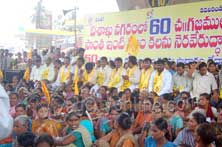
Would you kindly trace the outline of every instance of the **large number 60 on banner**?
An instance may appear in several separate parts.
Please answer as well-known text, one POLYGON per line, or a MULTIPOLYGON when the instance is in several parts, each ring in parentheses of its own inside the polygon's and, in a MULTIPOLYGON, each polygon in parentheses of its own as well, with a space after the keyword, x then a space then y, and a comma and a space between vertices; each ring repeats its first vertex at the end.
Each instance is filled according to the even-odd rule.
POLYGON ((204 59, 215 58, 219 62, 221 61, 222 35, 222 1, 218 0, 213 1, 201 2, 188 4, 169 6, 146 9, 130 11, 126 11, 113 13, 100 14, 89 16, 84 18, 84 28, 82 31, 83 41, 83 45, 86 49, 86 57, 90 60, 96 61, 100 56, 106 56, 111 58, 120 57, 126 58, 128 54, 125 50, 130 36, 134 34, 139 43, 139 51, 138 58, 150 57, 151 58, 166 57, 174 59, 184 59, 188 60, 198 58, 204 59))

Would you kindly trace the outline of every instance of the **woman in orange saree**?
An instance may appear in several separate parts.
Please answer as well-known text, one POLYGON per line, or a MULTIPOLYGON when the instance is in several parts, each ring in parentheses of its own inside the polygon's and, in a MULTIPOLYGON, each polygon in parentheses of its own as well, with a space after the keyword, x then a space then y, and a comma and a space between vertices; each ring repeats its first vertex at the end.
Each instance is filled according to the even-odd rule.
POLYGON ((58 137, 59 135, 59 130, 61 129, 61 125, 54 120, 48 118, 48 106, 44 104, 39 104, 36 109, 37 111, 38 119, 34 120, 33 119, 32 126, 32 130, 35 134, 40 135, 47 133, 48 134, 54 137, 58 137))

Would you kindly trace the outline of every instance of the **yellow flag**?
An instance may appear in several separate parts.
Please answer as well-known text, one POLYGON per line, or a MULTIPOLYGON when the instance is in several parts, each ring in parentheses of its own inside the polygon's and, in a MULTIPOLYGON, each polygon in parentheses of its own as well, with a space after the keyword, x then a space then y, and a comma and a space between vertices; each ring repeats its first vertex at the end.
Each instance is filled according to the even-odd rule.
POLYGON ((27 67, 24 74, 23 78, 27 83, 29 81, 30 77, 30 69, 31 68, 27 67))
POLYGON ((219 98, 222 99, 222 88, 220 88, 219 94, 219 98))
POLYGON ((32 59, 32 49, 30 49, 30 51, 28 53, 28 59, 32 59))
POLYGON ((0 71, 0 80, 4 79, 3 78, 3 73, 1 69, 0 71))
POLYGON ((48 103, 49 105, 51 100, 50 95, 48 89, 44 81, 41 81, 41 87, 42 91, 45 96, 48 103))
POLYGON ((79 80, 78 75, 78 69, 79 71, 78 66, 76 66, 74 76, 74 78, 73 83, 74 81, 73 85, 74 83, 74 87, 73 90, 74 88, 74 93, 75 95, 79 95, 78 81, 79 80))
POLYGON ((137 40, 135 35, 131 35, 128 41, 127 46, 125 51, 130 55, 136 56, 139 52, 139 46, 140 48, 139 43, 137 40))
POLYGON ((74 83, 74 93, 75 95, 79 95, 78 80, 77 79, 74 83))

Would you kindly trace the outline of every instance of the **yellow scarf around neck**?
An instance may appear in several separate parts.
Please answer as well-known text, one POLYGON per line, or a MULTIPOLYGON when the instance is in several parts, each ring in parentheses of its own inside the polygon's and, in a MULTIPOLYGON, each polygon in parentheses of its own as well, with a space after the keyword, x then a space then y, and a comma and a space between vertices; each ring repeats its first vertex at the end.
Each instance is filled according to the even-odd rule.
POLYGON ((120 81, 122 77, 121 76, 121 72, 122 74, 123 67, 118 68, 117 70, 115 69, 113 69, 111 75, 110 80, 108 84, 109 89, 110 88, 112 87, 116 87, 116 86, 120 81))
POLYGON ((83 77, 83 82, 86 83, 90 81, 90 79, 93 75, 95 71, 95 69, 92 69, 92 70, 89 74, 85 69, 83 77))
POLYGON ((151 66, 150 68, 146 70, 142 70, 141 76, 140 79, 139 89, 141 90, 144 89, 148 89, 150 76, 153 70, 153 69, 151 66))
POLYGON ((24 74, 23 78, 27 83, 30 79, 30 69, 31 68, 27 67, 24 74))
POLYGON ((45 96, 48 103, 49 105, 51 101, 51 98, 47 87, 45 82, 43 81, 41 81, 41 87, 42 91, 45 96))
POLYGON ((65 66, 60 67, 63 69, 61 69, 60 82, 63 83, 67 81, 70 77, 71 71, 71 66, 69 65, 67 70, 65 73, 65 66))
POLYGON ((158 95, 160 91, 162 86, 163 80, 163 70, 159 76, 159 74, 156 70, 156 73, 154 77, 153 87, 153 91, 157 93, 158 95))
POLYGON ((77 65, 75 68, 74 74, 74 78, 73 82, 74 88, 73 87, 74 93, 75 95, 79 95, 79 91, 78 82, 79 80, 78 75, 79 69, 77 65))
POLYGON ((44 70, 43 70, 42 74, 42 78, 43 80, 48 79, 49 71, 49 67, 48 67, 44 70))
MULTIPOLYGON (((132 77, 137 67, 136 64, 134 67, 130 68, 127 69, 127 75, 129 78, 132 77)), ((131 84, 129 80, 124 80, 124 82, 120 89, 120 91, 124 91, 125 89, 130 87, 131 84)))
POLYGON ((97 80, 98 85, 101 86, 102 86, 103 82, 104 84, 105 77, 104 73, 102 71, 98 71, 97 80))

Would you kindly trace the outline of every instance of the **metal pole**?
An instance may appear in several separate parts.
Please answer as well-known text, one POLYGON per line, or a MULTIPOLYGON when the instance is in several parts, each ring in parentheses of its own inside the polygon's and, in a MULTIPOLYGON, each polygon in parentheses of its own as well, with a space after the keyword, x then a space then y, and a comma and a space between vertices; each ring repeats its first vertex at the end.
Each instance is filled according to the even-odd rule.
POLYGON ((77 18, 76 19, 77 15, 76 12, 77 14, 77 9, 75 5, 74 12, 74 16, 75 18, 74 19, 75 23, 74 21, 74 26, 75 30, 74 28, 75 33, 74 31, 75 39, 75 45, 77 48, 77 28, 76 30, 77 24, 76 22, 77 18))
POLYGON ((77 47, 77 0, 74 0, 74 16, 75 18, 74 19, 75 23, 74 21, 75 31, 74 29, 75 33, 74 36, 75 34, 75 47, 77 47))

